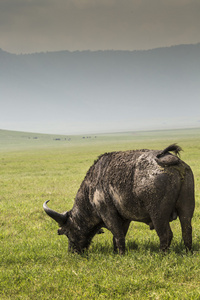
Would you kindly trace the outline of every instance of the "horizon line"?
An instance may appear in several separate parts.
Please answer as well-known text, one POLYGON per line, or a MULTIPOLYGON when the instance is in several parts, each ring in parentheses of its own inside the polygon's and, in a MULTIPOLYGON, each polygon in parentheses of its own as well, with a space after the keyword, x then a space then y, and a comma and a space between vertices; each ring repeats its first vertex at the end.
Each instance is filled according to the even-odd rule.
POLYGON ((130 130, 116 131, 98 132, 91 133, 87 132, 83 133, 65 134, 57 133, 52 133, 38 132, 30 131, 18 130, 6 129, 0 128, 0 131, 7 131, 19 133, 39 134, 42 135, 52 135, 67 136, 71 136, 90 135, 100 135, 119 134, 131 133, 142 132, 147 132, 164 131, 185 130, 200 129, 200 125, 199 127, 195 126, 194 127, 190 126, 192 127, 176 127, 172 128, 154 129, 144 129, 130 130))
POLYGON ((192 43, 186 44, 188 43, 169 45, 171 46, 164 46, 152 48, 146 49, 135 49, 130 50, 130 49, 125 50, 119 49, 106 49, 92 50, 88 49, 82 50, 69 50, 65 49, 61 50, 44 50, 42 51, 18 53, 10 52, 1 48, 0 49, 2 52, 6 52, 8 54, 20 56, 21 55, 26 55, 39 54, 43 54, 63 52, 68 52, 72 53, 79 52, 93 52, 91 53, 100 52, 107 52, 111 51, 115 52, 141 52, 150 51, 158 49, 171 48, 181 46, 195 46, 200 45, 200 42, 196 42, 198 43, 192 43))

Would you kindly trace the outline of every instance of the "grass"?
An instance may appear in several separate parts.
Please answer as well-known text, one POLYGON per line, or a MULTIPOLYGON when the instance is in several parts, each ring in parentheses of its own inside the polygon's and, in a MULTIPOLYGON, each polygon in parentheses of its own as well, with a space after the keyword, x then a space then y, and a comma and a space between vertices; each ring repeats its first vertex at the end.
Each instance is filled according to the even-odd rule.
POLYGON ((154 132, 143 132, 90 136, 91 137, 75 136, 67 137, 63 136, 39 135, 4 131, 0 130, 0 225, 0 299, 149 299, 200 299, 200 234, 200 158, 199 154, 200 144, 200 129, 181 130, 154 132), (164 255, 159 252, 159 242, 155 231, 150 231, 145 224, 132 223, 128 232, 126 242, 127 250, 125 256, 114 255, 112 251, 112 237, 110 232, 106 230, 104 234, 95 236, 88 253, 81 256, 67 252, 68 241, 66 237, 57 235, 57 224, 43 213, 42 205, 45 200, 51 199, 51 207, 61 212, 72 208, 73 200, 86 172, 98 155, 108 151, 144 148, 161 149, 176 141, 185 151, 180 155, 192 168, 195 176, 196 196, 196 207, 193 222, 193 254, 186 254, 181 238, 181 231, 178 219, 171 224, 174 235, 173 241, 169 251, 164 255))

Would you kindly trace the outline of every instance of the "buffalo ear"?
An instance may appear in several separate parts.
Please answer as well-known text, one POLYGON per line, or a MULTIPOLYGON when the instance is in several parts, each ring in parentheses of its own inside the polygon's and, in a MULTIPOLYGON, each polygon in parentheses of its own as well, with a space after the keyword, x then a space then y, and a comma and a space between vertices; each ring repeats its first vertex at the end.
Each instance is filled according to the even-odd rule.
POLYGON ((47 206, 47 203, 51 200, 48 200, 44 202, 43 207, 44 211, 61 226, 62 226, 67 222, 68 216, 68 212, 63 213, 59 213, 51 209, 47 206))

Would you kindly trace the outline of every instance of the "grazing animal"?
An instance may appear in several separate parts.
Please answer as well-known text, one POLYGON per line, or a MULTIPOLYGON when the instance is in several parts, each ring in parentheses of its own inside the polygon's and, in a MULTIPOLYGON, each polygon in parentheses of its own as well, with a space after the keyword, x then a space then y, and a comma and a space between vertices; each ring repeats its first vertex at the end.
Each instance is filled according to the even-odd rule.
POLYGON ((182 235, 186 249, 191 251, 192 243, 192 228, 191 221, 195 207, 193 174, 190 167, 177 156, 182 149, 174 143, 162 151, 156 150, 135 150, 106 153, 100 156, 89 169, 77 193, 73 207, 70 211, 59 213, 51 209, 47 206, 48 200, 43 205, 45 212, 59 224, 61 228, 57 230, 59 235, 63 234, 67 236, 69 241, 69 250, 80 253, 89 247, 92 239, 96 233, 104 227, 111 231, 113 235, 113 239, 114 251, 119 251, 120 255, 125 253, 125 237, 131 221, 136 221, 145 223, 150 226, 150 229, 155 229, 160 240, 160 249, 164 251, 169 248, 173 235, 169 222, 179 217, 182 229, 182 235), (175 155, 170 153, 171 150, 175 155))

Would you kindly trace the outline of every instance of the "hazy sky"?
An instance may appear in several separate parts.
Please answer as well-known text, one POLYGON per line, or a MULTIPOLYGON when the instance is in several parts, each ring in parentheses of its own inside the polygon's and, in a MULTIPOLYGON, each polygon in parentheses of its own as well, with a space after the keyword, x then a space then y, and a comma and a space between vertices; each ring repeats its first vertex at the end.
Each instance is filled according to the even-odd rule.
POLYGON ((70 50, 70 51, 91 49, 89 50, 109 49, 128 50, 149 49, 180 44, 200 43, 200 0, 87 0, 0 0, 0 48, 11 53, 29 53, 45 51, 70 50))
MULTIPOLYGON (((0 48, 6 51, 17 54, 22 53, 47 52, 65 50, 73 51, 80 50, 139 50, 166 47, 183 44, 195 44, 200 43, 200 0, 0 0, 0 48)), ((15 94, 11 97, 3 97, 0 90, 0 97, 2 114, 0 128, 40 132, 63 132, 70 132, 65 128, 75 127, 73 132, 88 131, 103 131, 104 127, 112 131, 128 129, 162 128, 163 118, 157 120, 144 118, 133 122, 131 117, 130 125, 116 118, 115 122, 106 117, 107 111, 95 128, 95 120, 87 124, 89 118, 84 120, 80 118, 80 122, 75 124, 70 120, 60 124, 60 117, 50 124, 46 121, 42 124, 31 124, 31 118, 34 118, 34 112, 20 106, 21 101, 34 104, 38 97, 34 96, 35 89, 34 84, 30 89, 29 97, 17 98, 15 94), (7 111, 5 105, 10 102, 14 103, 7 111), (18 118, 13 124, 13 116, 18 118), (16 113, 17 108, 20 112, 17 117, 16 113)), ((184 106, 180 99, 171 99, 176 102, 176 114, 173 122, 171 114, 165 118, 175 127, 184 124, 193 126, 192 120, 199 121, 199 97, 190 94, 191 101, 196 102, 193 106, 195 116, 189 116, 188 104, 184 106), (181 121, 176 123, 180 114, 181 121), (180 107, 184 113, 180 113, 180 107)), ((62 105, 54 98, 53 107, 49 106, 49 99, 44 99, 45 103, 44 108, 40 113, 45 115, 48 106, 48 112, 54 116, 54 111, 57 110, 62 112, 64 108, 69 109, 71 99, 66 98, 66 102, 62 105)), ((76 118, 77 111, 81 114, 80 107, 74 103, 74 114, 72 119, 76 118)), ((141 111, 144 109, 146 99, 140 101, 141 111)), ((92 104, 88 107, 88 116, 91 116, 92 104)), ((133 97, 131 101, 138 108, 137 102, 133 97)), ((75 88, 73 97, 79 97, 75 88)), ((108 102, 112 101, 107 93, 106 98, 108 102)), ((47 83, 46 93, 50 88, 47 83)), ((22 85, 21 93, 26 88, 22 85)), ((126 112, 123 120, 127 120, 126 112)), ((116 108, 116 98, 113 103, 116 108)), ((102 102, 100 98, 98 105, 102 102)), ((83 92, 84 97, 88 96, 83 92)), ((103 91, 106 86, 102 86, 103 91)), ((153 111, 149 111, 150 116, 153 111)))

